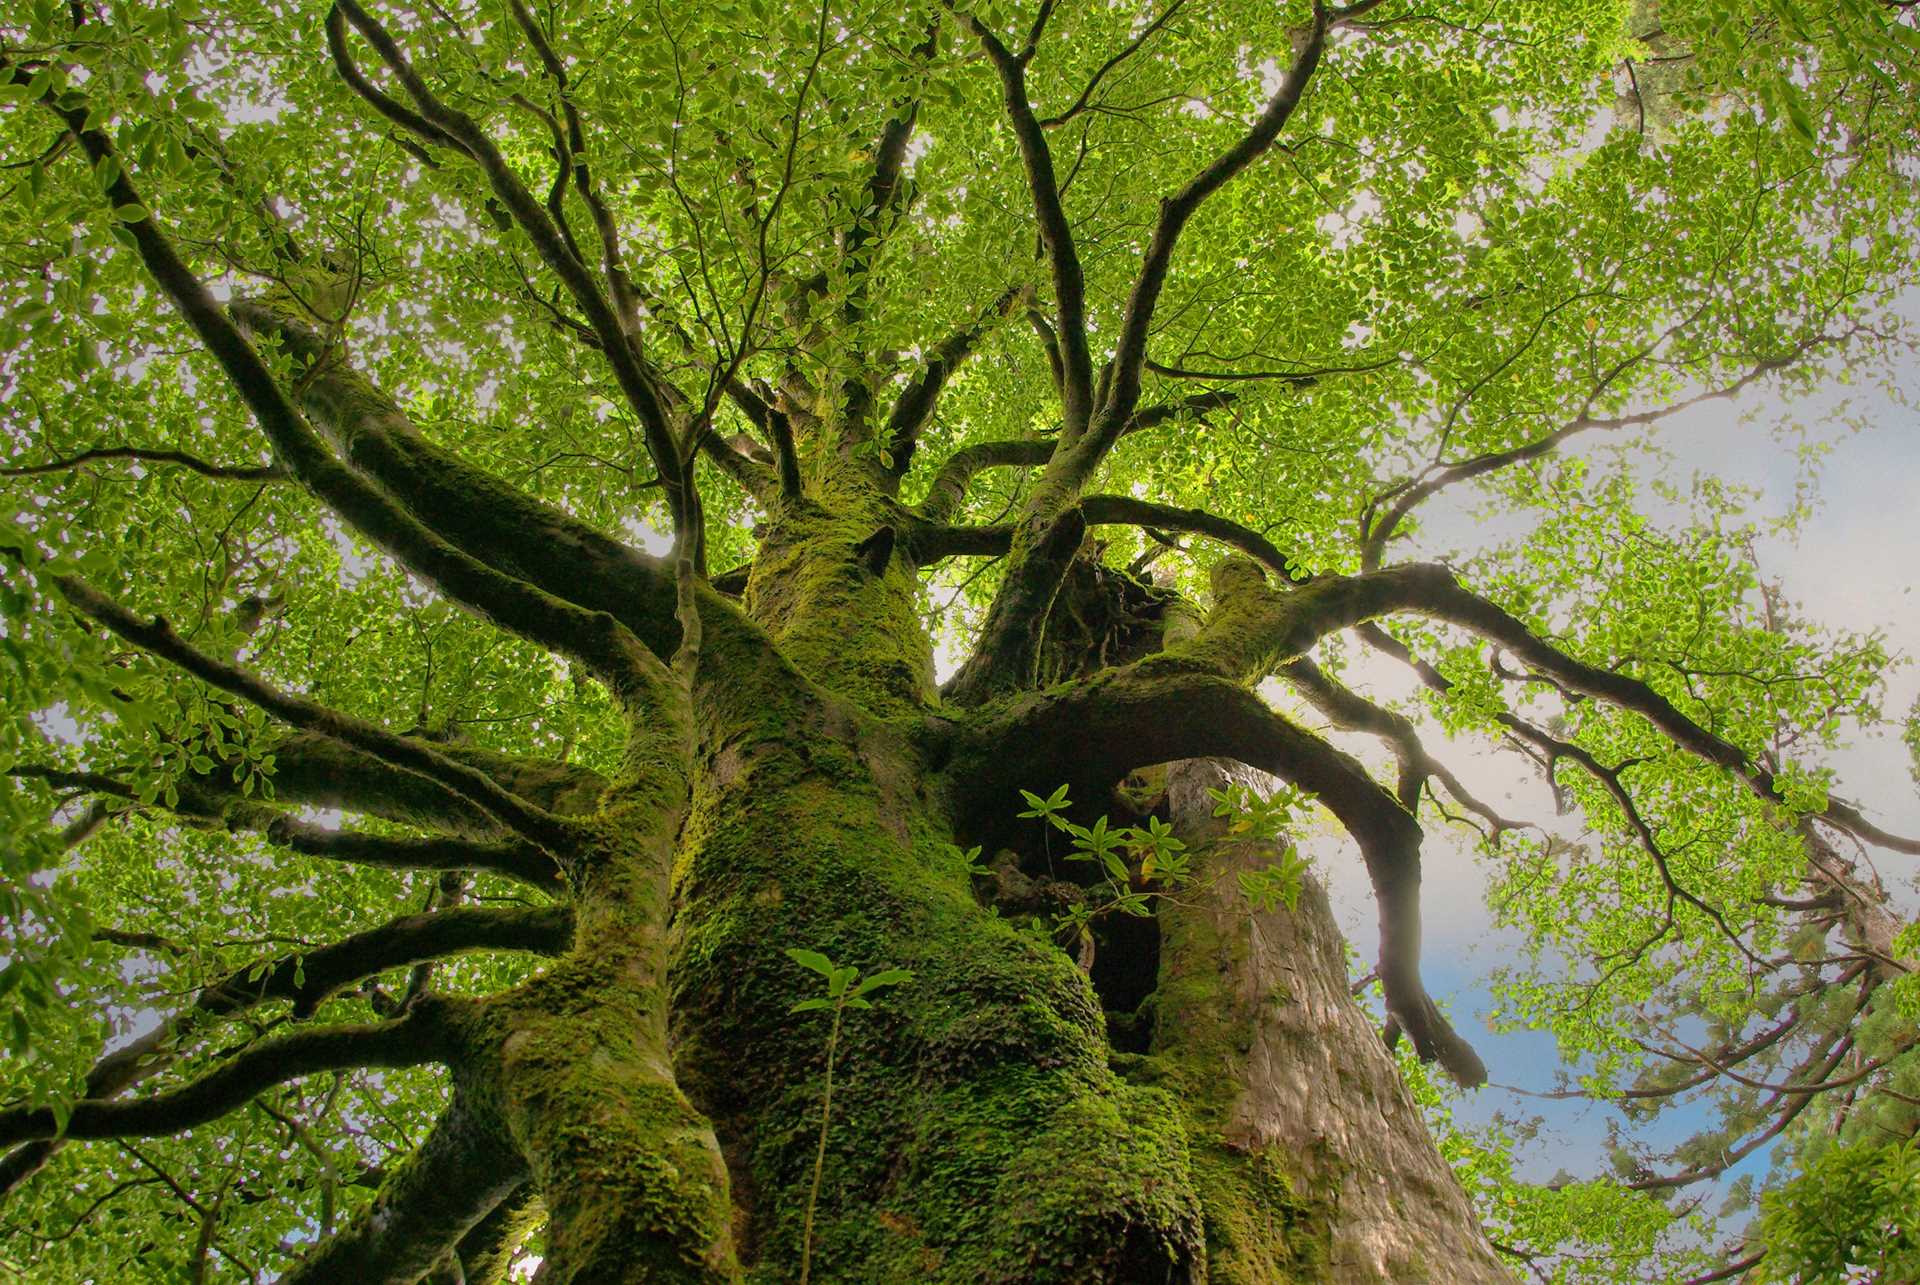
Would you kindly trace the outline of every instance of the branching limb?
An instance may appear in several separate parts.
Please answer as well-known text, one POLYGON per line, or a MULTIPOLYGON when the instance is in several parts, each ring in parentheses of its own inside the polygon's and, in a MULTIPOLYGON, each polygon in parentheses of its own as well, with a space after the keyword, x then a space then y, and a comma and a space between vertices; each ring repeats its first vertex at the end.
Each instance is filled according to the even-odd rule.
POLYGON ((1040 467, 1051 457, 1055 445, 1051 440, 1032 439, 981 442, 961 448, 941 464, 917 510, 920 517, 933 524, 944 525, 959 511, 973 478, 986 469, 996 467, 1040 467))
POLYGON ((1065 377, 1065 367, 1057 335, 1051 324, 1037 307, 1029 306, 1026 310, 1026 318, 1040 343, 1045 354, 1056 395, 1064 399, 1065 377))
MULTIPOLYGON (((172 1055, 163 1047, 168 1028, 162 1026, 97 1060, 83 1081, 82 1094, 84 1100, 101 1100, 110 1098, 170 1063, 172 1055)), ((25 1143, 8 1151, 0 1161, 0 1200, 4 1200, 16 1188, 39 1171, 63 1144, 63 1140, 48 1138, 25 1143)))
MULTIPOLYGON (((396 772, 381 759, 324 734, 297 732, 271 747, 276 762, 272 778, 276 802, 362 813, 432 831, 447 831, 473 838, 498 838, 499 827, 486 813, 447 786, 410 772, 396 772)), ((486 775, 504 788, 550 813, 578 816, 595 810, 609 783, 590 769, 563 762, 502 754, 459 744, 433 745, 438 754, 486 775)), ((236 800, 237 790, 216 790, 213 777, 195 783, 206 796, 204 811, 252 830, 275 819, 236 800)))
POLYGON ((213 480, 264 482, 287 480, 289 475, 277 465, 245 466, 216 465, 185 452, 175 450, 124 446, 102 446, 38 464, 0 467, 0 476, 36 476, 75 469, 97 460, 125 460, 148 464, 167 464, 180 466, 213 480))
MULTIPOLYGON (((66 124, 96 168, 116 162, 107 195, 115 207, 143 210, 141 218, 121 223, 152 278, 217 361, 290 472, 372 540, 441 588, 448 596, 484 614, 511 631, 618 673, 626 663, 623 646, 589 613, 462 552, 340 462, 312 430, 245 336, 178 254, 133 185, 105 133, 87 127, 87 108, 65 99, 44 104, 66 124)), ((11 78, 18 82, 24 74, 11 69, 11 78)))
MULTIPOLYGON (((491 475, 428 440, 399 406, 355 369, 339 341, 304 318, 260 299, 235 302, 231 313, 242 326, 294 358, 301 370, 297 388, 300 406, 356 473, 369 479, 417 521, 474 558, 566 602, 584 601, 595 609, 606 610, 605 601, 628 598, 661 570, 625 545, 565 512, 491 475)), ((577 610, 572 613, 575 629, 590 630, 577 610)))
POLYGON ((1167 6, 1123 47, 1097 68, 1074 102, 1064 111, 1038 121, 1043 129, 1055 128, 1070 121, 1092 105, 1092 97, 1106 77, 1135 54, 1162 28, 1174 17, 1183 5, 1184 0, 1170 0, 1167 6))
POLYGON ((1201 205, 1272 147, 1299 102, 1317 68, 1328 33, 1338 15, 1317 5, 1312 21, 1298 43, 1292 61, 1273 97, 1245 135, 1161 204, 1159 215, 1124 311, 1114 356, 1112 380, 1088 439, 1062 465, 1070 471, 1072 485, 1083 485, 1132 417, 1140 395, 1142 373, 1153 316, 1166 281, 1178 239, 1201 205))
POLYGON ((980 19, 961 13, 958 19, 980 43, 1001 80, 1004 106, 1018 143, 1040 236, 1051 267, 1058 324, 1056 340, 1060 359, 1063 409, 1068 435, 1077 437, 1089 424, 1093 410, 1093 365, 1087 330, 1084 274, 1061 195, 1046 134, 1036 117, 1026 87, 1026 70, 1033 51, 1031 46, 1016 55, 980 19))
POLYGON ((477 1226, 526 1181, 526 1164, 497 1123, 485 1118, 457 1090, 451 1102, 423 1143, 388 1177, 369 1209, 350 1227, 318 1246, 281 1279, 288 1285, 316 1285, 338 1281, 416 1281, 427 1274, 477 1226))
POLYGON ((1095 407, 1085 400, 1090 372, 1078 260, 1071 260, 1071 278, 1062 269, 1073 243, 1055 187, 1044 135, 1028 105, 1024 83, 1025 66, 976 21, 971 24, 1001 75, 1008 111, 1020 139, 1043 239, 1053 263, 1060 300, 1067 412, 1059 446, 1031 492, 1012 536, 1010 570, 988 611, 980 645, 946 689, 950 701, 975 705, 1028 683, 1034 656, 1018 651, 1003 655, 998 648, 1024 646, 1031 636, 1018 621, 1046 618, 1073 552, 1061 527, 1078 525, 1066 519, 1102 461, 1134 421, 1151 323, 1181 233, 1204 201, 1248 167, 1274 144, 1311 80, 1331 27, 1371 7, 1369 0, 1339 10, 1318 6, 1276 93, 1246 135, 1162 203, 1150 242, 1125 308, 1116 346, 1095 407))
POLYGON ((887 472, 896 486, 911 465, 922 432, 932 420, 940 395, 951 377, 989 331, 1028 296, 1026 289, 1016 287, 1004 291, 982 316, 966 324, 935 345, 919 375, 901 392, 889 415, 885 431, 888 455, 887 472))
POLYGON ((329 829, 259 805, 231 807, 224 819, 230 829, 257 830, 271 841, 307 856, 384 868, 451 871, 489 871, 514 878, 551 894, 565 889, 560 866, 533 844, 484 842, 450 836, 396 837, 329 829))
MULTIPOLYGON (((1493 642, 1573 693, 1602 700, 1643 717, 1681 749, 1734 775, 1759 797, 1771 803, 1781 803, 1785 794, 1771 771, 1736 746, 1695 722, 1651 686, 1625 673, 1575 660, 1539 637, 1524 622, 1461 585, 1449 569, 1437 563, 1406 564, 1382 571, 1318 580, 1298 590, 1276 591, 1267 586, 1258 568, 1228 559, 1214 568, 1217 610, 1191 648, 1223 672, 1252 676, 1265 674, 1304 652, 1324 635, 1394 613, 1416 614, 1456 625, 1493 642)), ((1903 853, 1920 855, 1920 841, 1890 834, 1865 819, 1854 806, 1831 797, 1817 816, 1861 839, 1903 853)))
MULTIPOLYGON (((1737 1144, 1722 1148, 1715 1159, 1673 1173, 1652 1175, 1631 1180, 1623 1184, 1630 1190, 1669 1190, 1716 1178, 1781 1134, 1818 1096, 1813 1094, 1796 1094, 1774 1091, 1762 1106, 1762 1118, 1772 1115, 1772 1124, 1754 1132, 1737 1144)), ((1842 1035, 1829 1044, 1816 1048, 1793 1072, 1792 1081, 1802 1083, 1826 1081, 1854 1049, 1852 1036, 1842 1035)))
POLYGON ((1757 361, 1731 383, 1648 411, 1618 416, 1597 416, 1592 413, 1594 401, 1634 363, 1649 354, 1636 354, 1604 374, 1578 414, 1556 428, 1528 442, 1502 450, 1486 452, 1454 463, 1434 464, 1415 479, 1388 490, 1368 504, 1362 519, 1362 564, 1368 569, 1379 567, 1385 548, 1412 511, 1439 492, 1459 483, 1550 454, 1570 438, 1592 431, 1613 432, 1648 426, 1693 407, 1715 401, 1731 399, 1768 374, 1791 368, 1815 348, 1841 340, 1822 334, 1799 344, 1787 355, 1757 361))
MULTIPOLYGON (((1080 451, 1081 444, 1069 445, 1063 437, 1033 490, 1021 519, 1009 528, 1010 569, 990 605, 976 650, 943 691, 949 702, 971 706, 1032 684, 1040 635, 1033 623, 1046 620, 1090 516, 1078 501, 1080 481, 1070 468, 1062 472, 1062 461, 1080 451)), ((1125 431, 1136 431, 1230 402, 1234 394, 1215 392, 1143 411, 1129 418, 1125 431)), ((1200 523, 1208 530, 1260 553, 1278 552, 1260 536, 1229 522, 1190 511, 1161 509, 1161 516, 1200 523)), ((1100 501, 1116 514, 1136 512, 1123 497, 1106 497, 1100 501)))
POLYGON ((63 1131, 49 1108, 17 1108, 0 1112, 0 1146, 62 1136, 77 1139, 171 1135, 228 1114, 268 1087, 317 1072, 368 1067, 406 1067, 444 1060, 453 1053, 441 1001, 418 1004, 404 1018, 383 1024, 334 1026, 299 1031, 257 1043, 191 1082, 149 1098, 129 1101, 83 1100, 74 1104, 63 1131))
MULTIPOLYGON (((297 1017, 311 1016, 323 1000, 352 983, 389 969, 471 951, 504 950, 557 954, 566 949, 572 938, 572 912, 563 906, 515 910, 467 907, 404 917, 316 950, 267 962, 264 974, 249 966, 201 989, 191 1006, 141 1038, 100 1058, 85 1077, 83 1098, 103 1102, 165 1070, 175 1062, 177 1042, 204 1020, 232 1016, 272 999, 290 1001, 297 1017)), ((57 1138, 22 1144, 0 1160, 0 1200, 44 1165, 63 1143, 57 1138)), ((164 944, 150 936, 101 932, 95 936, 147 949, 162 949, 164 944)))
MULTIPOLYGON (((1051 459, 1056 446, 1054 440, 1037 438, 982 442, 961 448, 940 465, 916 511, 927 523, 947 524, 960 509, 972 480, 985 469, 996 467, 1041 467, 1051 459)), ((1232 392, 1215 391, 1141 409, 1127 429, 1127 434, 1203 416, 1205 412, 1230 406, 1236 398, 1232 392)))
POLYGON ((196 1015, 223 1017, 271 1000, 288 1000, 297 1019, 311 1016, 328 997, 364 978, 396 968, 467 953, 483 951, 517 951, 556 956, 566 950, 572 938, 572 911, 563 905, 527 909, 465 906, 396 918, 380 926, 305 953, 285 957, 240 970, 204 988, 194 1003, 196 1015))
MULTIPOLYGON (((1034 541, 1011 566, 990 610, 974 653, 942 690, 948 702, 962 706, 979 704, 999 694, 1022 689, 1032 684, 1046 621, 1062 577, 1079 550, 1086 531, 1086 519, 1077 508, 1068 510, 1040 529, 1034 541), (1031 610, 1016 610, 1012 604, 1022 604, 1031 610)), ((1009 535, 1010 546, 1019 539, 1016 530, 1009 535)))
POLYGON ((1398 354, 1375 362, 1329 366, 1299 366, 1289 369, 1201 370, 1183 365, 1163 363, 1147 357, 1143 362, 1144 369, 1167 378, 1200 380, 1211 383, 1269 382, 1281 383, 1297 388, 1311 388, 1330 375, 1369 372, 1400 364, 1403 359, 1398 354))
POLYGON ((1134 768, 1185 758, 1229 757, 1312 791, 1358 842, 1373 883, 1381 920, 1380 973, 1390 1015, 1426 1060, 1437 1060, 1463 1084, 1484 1082, 1484 1064, 1439 1012, 1419 979, 1419 824, 1357 761, 1272 712, 1248 687, 1181 653, 1162 654, 1045 692, 1023 696, 982 709, 959 733, 965 795, 957 800, 963 815, 980 821, 1017 811, 1018 789, 1065 779, 1076 797, 1099 797, 1134 768))
MULTIPOLYGON (((1096 495, 1083 498, 1077 509, 1087 526, 1132 525, 1159 532, 1177 531, 1205 535, 1249 555, 1284 578, 1299 577, 1286 556, 1264 536, 1246 527, 1202 510, 1171 506, 1119 495, 1096 495)), ((1015 528, 1004 525, 973 527, 914 525, 905 536, 910 556, 922 567, 952 556, 991 556, 1009 552, 1015 528)), ((1025 443, 989 443, 995 447, 1025 446, 1025 443)))
POLYGON ((662 482, 677 533, 692 530, 694 501, 688 494, 682 458, 659 377, 643 359, 614 307, 545 208, 525 186, 492 139, 470 117, 440 101, 416 70, 387 29, 354 0, 337 0, 327 19, 328 45, 343 78, 356 90, 367 81, 354 70, 344 28, 348 22, 365 39, 411 99, 411 123, 373 99, 367 100, 389 118, 411 129, 426 142, 452 147, 469 157, 483 174, 498 201, 531 240, 539 256, 572 295, 590 327, 594 330, 625 398, 640 419, 649 453, 662 482))
POLYGON ((1426 750, 1409 718, 1369 701, 1325 674, 1313 660, 1303 656, 1282 668, 1281 674, 1319 711, 1343 728, 1369 733, 1387 742, 1399 762, 1401 777, 1398 795, 1401 806, 1416 814, 1422 787, 1429 778, 1439 780, 1453 798, 1487 822, 1495 837, 1507 830, 1522 828, 1522 823, 1506 819, 1464 787, 1454 774, 1426 750))
MULTIPOLYGON (((626 269, 617 226, 592 177, 586 156, 585 126, 571 95, 566 65, 523 0, 512 0, 510 8, 515 21, 534 49, 560 103, 565 129, 557 132, 557 150, 564 174, 570 177, 583 204, 587 207, 601 245, 603 274, 617 315, 628 334, 637 332, 640 320, 639 300, 626 269)), ((555 222, 564 230, 564 221, 556 207, 555 222)), ((575 258, 582 258, 576 246, 575 258)))
POLYGON ((297 728, 330 736, 388 763, 425 776, 473 803, 501 824, 554 854, 568 854, 578 836, 578 825, 514 795, 483 772, 445 757, 431 746, 273 688, 253 674, 201 652, 181 639, 163 618, 145 621, 73 577, 57 576, 52 581, 74 607, 122 637, 174 663, 214 687, 237 695, 297 728))
POLYGON ((445 1278, 431 1276, 423 1279, 423 1285, 503 1285, 518 1252, 528 1237, 544 1218, 543 1205, 530 1182, 522 1186, 500 1202, 462 1237, 449 1259, 444 1261, 441 1270, 445 1278), (459 1275, 455 1277, 451 1271, 457 1267, 459 1275))

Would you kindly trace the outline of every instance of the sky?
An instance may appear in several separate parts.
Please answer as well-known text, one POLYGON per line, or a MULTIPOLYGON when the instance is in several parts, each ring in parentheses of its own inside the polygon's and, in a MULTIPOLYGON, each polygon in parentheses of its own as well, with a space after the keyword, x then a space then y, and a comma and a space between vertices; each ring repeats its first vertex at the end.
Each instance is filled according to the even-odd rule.
MULTIPOLYGON (((1630 455, 1637 476, 1684 483, 1697 474, 1712 474, 1759 490, 1754 518, 1777 516, 1791 505, 1804 472, 1792 449, 1799 438, 1832 445, 1818 470, 1816 510, 1794 539, 1768 538, 1755 547, 1760 566, 1806 618, 1853 630, 1880 629, 1892 651, 1920 660, 1920 594, 1913 593, 1915 559, 1920 558, 1920 411, 1880 389, 1856 387, 1785 401, 1757 388, 1740 402, 1707 404, 1677 415, 1648 436, 1661 449, 1630 455)), ((1485 977, 1518 950, 1518 935, 1496 929, 1483 900, 1490 870, 1467 842, 1429 828, 1423 883, 1424 971, 1428 985, 1489 1064, 1495 1084, 1551 1090, 1559 1063, 1551 1037, 1535 1034, 1495 1035, 1484 1021, 1492 1002, 1485 977)), ((1910 663, 1891 672, 1881 709, 1896 727, 1867 735, 1856 728, 1848 747, 1831 758, 1837 793, 1861 804, 1872 820, 1897 833, 1920 834, 1920 797, 1897 725, 1920 696, 1920 663, 1910 663)), ((1563 1170, 1580 1177, 1605 1173, 1604 1137, 1610 1106, 1543 1101, 1490 1085, 1454 1105, 1461 1123, 1483 1124, 1497 1113, 1540 1117, 1545 1126, 1536 1142, 1519 1153, 1521 1176, 1544 1181, 1563 1170)), ((1451 741, 1430 725, 1423 734, 1430 748, 1498 811, 1517 818, 1552 819, 1555 811, 1546 787, 1528 762, 1479 741, 1451 741)), ((1340 924, 1362 960, 1374 958, 1378 939, 1373 900, 1357 851, 1336 837, 1315 840, 1316 867, 1327 881, 1340 924)), ((1460 559, 1493 539, 1517 533, 1475 512, 1476 496, 1462 488, 1435 497, 1409 555, 1460 559)), ((1909 916, 1920 910, 1920 862, 1898 854, 1874 852, 1879 871, 1909 916)), ((1706 1119, 1698 1108, 1669 1111, 1656 1136, 1670 1145, 1706 1119)), ((1617 467, 1616 443, 1589 438, 1569 446, 1601 467, 1617 467)), ((1909 357, 1893 380, 1906 393, 1920 392, 1920 359, 1909 357)), ((1379 673, 1384 688, 1411 689, 1389 662, 1379 673)), ((1729 1176, 1765 1168, 1765 1148, 1729 1176)), ((1361 753, 1365 738, 1342 742, 1361 753)), ((1920 312, 1920 299, 1909 299, 1905 311, 1920 312)))

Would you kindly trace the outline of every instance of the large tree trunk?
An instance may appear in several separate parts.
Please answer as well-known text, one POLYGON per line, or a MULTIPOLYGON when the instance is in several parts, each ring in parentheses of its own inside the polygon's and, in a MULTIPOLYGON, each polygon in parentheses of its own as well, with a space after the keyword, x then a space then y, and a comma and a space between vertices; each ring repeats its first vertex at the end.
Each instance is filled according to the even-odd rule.
POLYGON ((1209 845, 1210 880, 1160 908, 1160 978, 1155 998, 1154 1057, 1180 1077, 1196 1181, 1206 1215, 1209 1279, 1216 1282, 1255 1282, 1297 1278, 1349 1281, 1502 1281, 1510 1279, 1483 1237, 1460 1186, 1438 1153, 1383 1041, 1350 996, 1346 955, 1324 888, 1310 873, 1303 875, 1295 907, 1255 912, 1241 893, 1236 875, 1268 866, 1279 854, 1267 843, 1225 841, 1226 821, 1214 818, 1209 791, 1241 782, 1257 789, 1271 784, 1240 767, 1216 760, 1187 760, 1167 772, 1168 809, 1189 846, 1209 845))
MULTIPOLYGON (((1158 1020, 1149 1057, 1116 1054, 1102 995, 1066 951, 980 902, 956 848, 993 829, 959 803, 969 792, 926 746, 868 711, 911 702, 929 672, 899 563, 876 574, 842 552, 872 527, 839 522, 824 530, 773 532, 748 605, 782 643, 776 652, 748 631, 708 633, 701 644, 693 802, 675 860, 670 1009, 680 1086, 714 1122, 730 1173, 736 1249, 752 1280, 789 1281, 806 1252, 815 1280, 1017 1282, 1506 1279, 1399 1081, 1386 1048, 1348 996, 1342 947, 1322 894, 1312 889, 1297 912, 1253 916, 1238 894, 1234 868, 1259 856, 1242 848, 1210 849, 1206 860, 1225 862, 1192 905, 1161 911, 1158 1020), (849 1012, 838 1046, 818 1208, 803 1242, 825 1083, 826 1018, 789 1010, 818 983, 782 953, 803 946, 859 969, 909 968, 914 979, 867 1012, 849 1012), (828 691, 853 690, 864 710, 828 691)), ((1204 787, 1221 769, 1192 763, 1172 773, 1169 806, 1197 843, 1211 838, 1204 787)), ((1153 953, 1152 933, 1104 947, 1153 953)))

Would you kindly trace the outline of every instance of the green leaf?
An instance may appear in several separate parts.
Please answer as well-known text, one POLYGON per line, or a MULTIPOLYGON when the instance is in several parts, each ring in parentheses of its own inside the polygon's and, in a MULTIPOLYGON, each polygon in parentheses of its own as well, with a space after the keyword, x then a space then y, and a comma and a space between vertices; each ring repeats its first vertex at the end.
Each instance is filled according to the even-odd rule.
POLYGON ((857 987, 850 993, 854 996, 863 995, 875 990, 901 984, 911 980, 913 975, 910 971, 898 968, 889 968, 872 973, 860 981, 857 987))
POLYGON ((833 978, 836 968, 828 957, 818 952, 802 948, 786 948, 785 953, 795 963, 826 978, 833 978))

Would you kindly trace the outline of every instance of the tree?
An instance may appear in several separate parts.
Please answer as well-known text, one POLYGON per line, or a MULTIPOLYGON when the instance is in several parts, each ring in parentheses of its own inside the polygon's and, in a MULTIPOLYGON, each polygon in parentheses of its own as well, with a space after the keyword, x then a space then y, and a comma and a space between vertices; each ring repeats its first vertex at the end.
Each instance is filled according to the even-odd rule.
MULTIPOLYGON (((1886 646, 1776 612, 1742 547, 1741 497, 1707 485, 1677 533, 1648 516, 1628 473, 1558 453, 1581 434, 1638 436, 1684 405, 1867 370, 1900 340, 1888 304, 1911 280, 1916 28, 1906 5, 1528 4, 789 5, 74 3, 16 5, 0 25, 9 181, 4 365, 7 1002, 5 1254, 51 1278, 95 1277, 135 1261, 194 1278, 497 1280, 519 1253, 557 1280, 1269 1280, 1297 1276, 1495 1279, 1554 1250, 1553 1219, 1600 1202, 1637 1228, 1685 1214, 1648 1195, 1727 1168, 1717 1160, 1529 1197, 1492 1249, 1416 1114, 1389 1048, 1474 1086, 1487 1070, 1421 982, 1422 829, 1482 825, 1508 916, 1546 950, 1502 991, 1615 1096, 1709 1084, 1745 1137, 1910 1099, 1912 1038, 1893 1023, 1913 945, 1851 844, 1920 853, 1828 789, 1821 752, 1873 719, 1886 646), (1420 718, 1533 755, 1593 832, 1570 848, 1493 813, 1423 744, 1420 718), (1380 908, 1379 1037, 1354 1005, 1333 920, 1288 839, 1325 814, 1358 846, 1380 908), (1528 531, 1454 566, 1403 557, 1425 503, 1471 484, 1528 531), (1366 653, 1409 667, 1425 687, 1410 703, 1370 694, 1366 653), (1391 782, 1320 729, 1364 736, 1397 763, 1391 782)), ((1478 1191, 1499 1163, 1449 1143, 1478 1191)))

